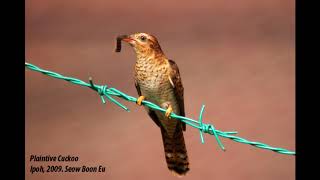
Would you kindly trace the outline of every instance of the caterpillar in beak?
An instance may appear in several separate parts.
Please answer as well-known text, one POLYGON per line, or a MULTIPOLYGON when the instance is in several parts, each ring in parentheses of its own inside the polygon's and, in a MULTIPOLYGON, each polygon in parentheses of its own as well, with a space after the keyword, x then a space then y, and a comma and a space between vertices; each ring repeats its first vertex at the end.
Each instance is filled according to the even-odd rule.
POLYGON ((116 47, 115 52, 121 52, 121 42, 123 38, 123 36, 118 36, 116 39, 116 47))
POLYGON ((115 52, 120 52, 121 50, 121 41, 125 39, 128 39, 130 37, 127 35, 119 35, 118 37, 117 35, 116 44, 116 48, 115 52))

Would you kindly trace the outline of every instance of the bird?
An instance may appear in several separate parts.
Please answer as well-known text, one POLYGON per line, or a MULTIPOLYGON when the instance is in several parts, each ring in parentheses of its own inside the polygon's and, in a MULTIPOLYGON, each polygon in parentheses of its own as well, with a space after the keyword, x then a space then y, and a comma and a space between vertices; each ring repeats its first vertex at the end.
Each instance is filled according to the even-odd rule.
POLYGON ((127 43, 135 50, 136 58, 134 77, 135 86, 139 96, 136 103, 141 106, 144 99, 147 100, 158 105, 164 109, 167 109, 165 113, 153 110, 148 107, 145 108, 149 116, 160 129, 161 132, 166 162, 168 169, 176 176, 181 177, 185 176, 190 169, 189 166, 189 160, 184 139, 183 131, 186 131, 186 124, 182 121, 171 119, 170 115, 173 111, 176 115, 185 116, 184 99, 184 90, 178 66, 173 60, 167 58, 161 48, 157 38, 153 35, 146 33, 136 33, 129 35, 119 35, 117 38, 117 47, 116 52, 120 52, 122 41, 127 43))

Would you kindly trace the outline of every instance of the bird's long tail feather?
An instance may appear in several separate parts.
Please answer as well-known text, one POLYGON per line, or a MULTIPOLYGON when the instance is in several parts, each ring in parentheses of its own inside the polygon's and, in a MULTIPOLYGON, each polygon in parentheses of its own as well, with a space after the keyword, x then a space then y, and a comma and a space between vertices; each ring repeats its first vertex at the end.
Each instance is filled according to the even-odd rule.
POLYGON ((177 128, 173 136, 169 136, 165 129, 161 128, 161 132, 163 141, 164 148, 166 161, 167 163, 168 169, 178 176, 184 176, 189 170, 189 162, 186 148, 182 129, 182 126, 177 125, 177 128))

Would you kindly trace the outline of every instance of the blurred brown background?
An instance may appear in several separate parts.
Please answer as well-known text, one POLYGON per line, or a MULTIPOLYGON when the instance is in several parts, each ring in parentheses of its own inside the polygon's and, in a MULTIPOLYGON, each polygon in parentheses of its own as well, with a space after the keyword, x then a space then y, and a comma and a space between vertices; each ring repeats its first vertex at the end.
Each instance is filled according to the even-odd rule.
MULTIPOLYGON (((88 77, 92 76, 96 84, 108 84, 128 94, 137 96, 133 80, 133 71, 135 57, 131 47, 124 45, 121 53, 114 53, 115 37, 120 34, 128 34, 136 32, 148 32, 157 36, 166 56, 176 61, 179 66, 185 89, 186 113, 188 117, 197 118, 202 104, 206 105, 204 121, 215 125, 218 129, 226 131, 235 130, 239 132, 238 136, 295 151, 295 5, 293 0, 248 0, 230 1, 222 0, 172 1, 168 0, 156 1, 137 0, 133 1, 83 0, 26 0, 26 55, 27 61, 46 69, 87 81, 88 77)), ((111 103, 102 104, 98 95, 92 90, 26 70, 26 180, 78 179, 115 179, 176 179, 167 169, 159 130, 148 117, 144 109, 132 103, 121 101, 132 111, 128 113, 111 103), (47 164, 77 166, 103 165, 107 167, 107 173, 71 173, 29 174, 31 164, 35 166, 47 164), (79 156, 79 163, 29 163, 30 154, 43 155, 72 155, 79 156)), ((191 164, 191 172, 183 179, 266 180, 295 179, 295 157, 256 148, 221 138, 228 151, 220 151, 213 136, 205 135, 206 143, 201 145, 198 130, 188 127, 185 137, 191 164)))

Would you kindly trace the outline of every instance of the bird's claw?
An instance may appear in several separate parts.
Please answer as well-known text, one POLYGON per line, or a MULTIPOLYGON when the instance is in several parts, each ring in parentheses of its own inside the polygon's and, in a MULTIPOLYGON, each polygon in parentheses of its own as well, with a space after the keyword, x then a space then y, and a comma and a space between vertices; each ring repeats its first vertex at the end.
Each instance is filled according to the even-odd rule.
POLYGON ((171 105, 170 104, 166 111, 165 116, 168 118, 170 118, 170 116, 173 110, 171 105))
POLYGON ((143 96, 139 96, 139 97, 136 102, 137 105, 141 106, 142 101, 146 98, 143 96))

